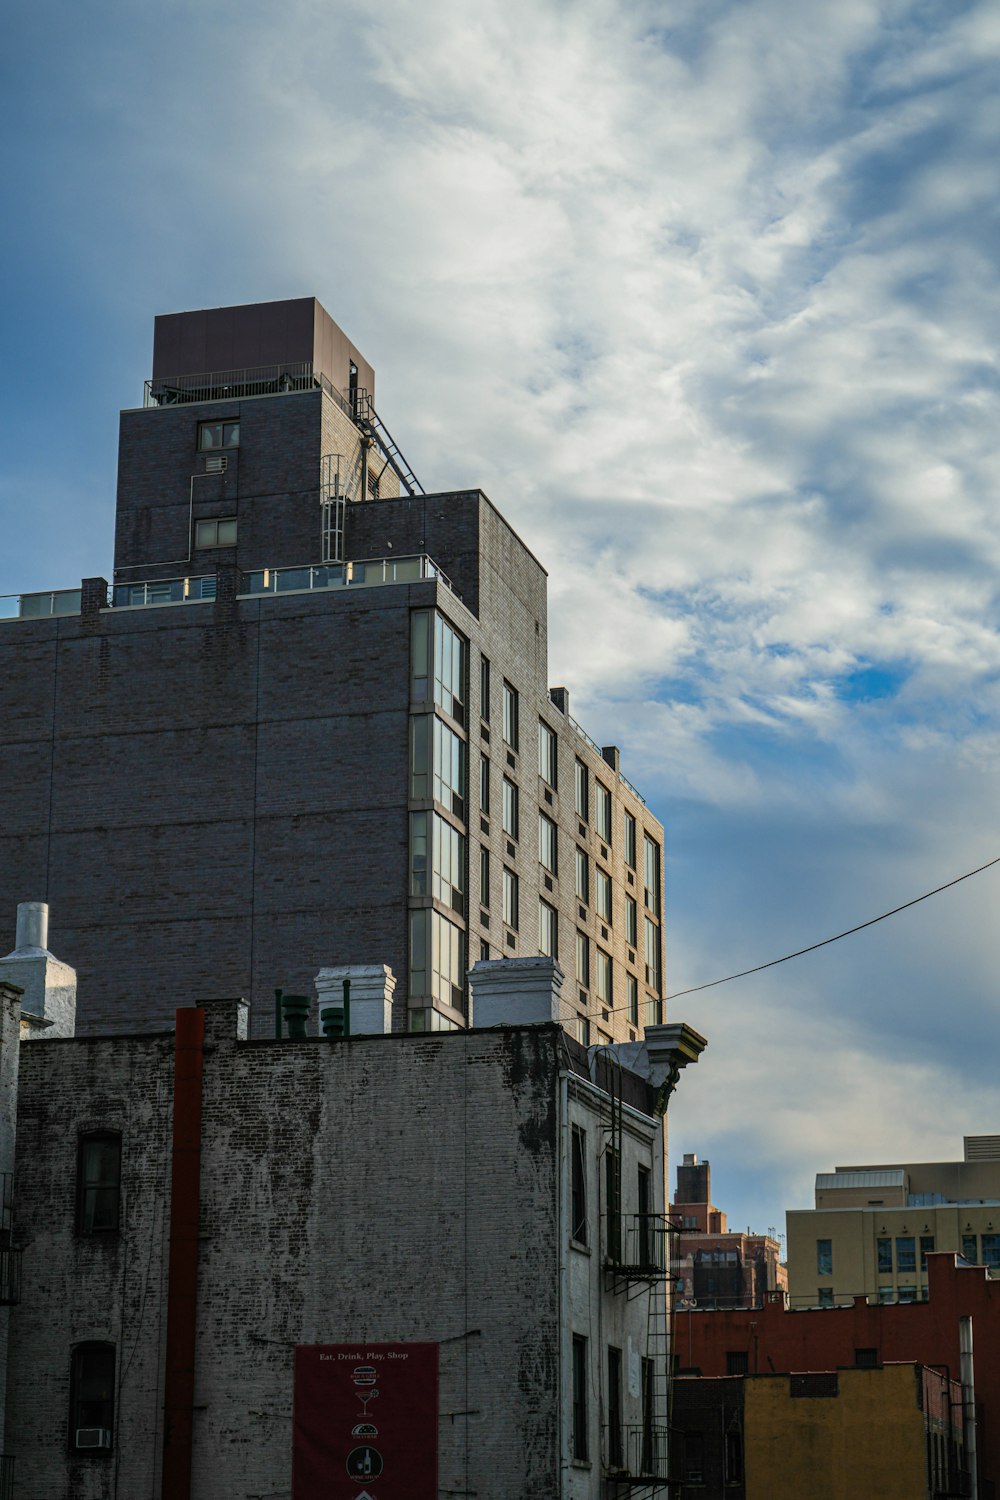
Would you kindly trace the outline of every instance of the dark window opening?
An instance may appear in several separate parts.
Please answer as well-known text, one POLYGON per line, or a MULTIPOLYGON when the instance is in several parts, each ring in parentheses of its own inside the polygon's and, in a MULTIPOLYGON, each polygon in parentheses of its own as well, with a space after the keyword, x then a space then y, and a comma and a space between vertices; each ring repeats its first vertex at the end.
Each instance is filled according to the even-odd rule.
POLYGON ((121 1135, 113 1132, 94 1132, 80 1137, 78 1148, 77 1187, 77 1231, 82 1234, 115 1233, 119 1228, 121 1173, 121 1135))
POLYGON ((111 1448, 114 1428, 115 1350, 114 1345, 93 1343, 80 1345, 73 1351, 71 1367, 70 1446, 73 1451, 107 1451, 111 1448))
POLYGON ((580 1128, 574 1127, 572 1133, 571 1186, 571 1238, 583 1246, 588 1243, 587 1200, 586 1202, 586 1135, 580 1128))
POLYGON ((572 1343, 572 1457, 579 1461, 586 1461, 589 1456, 588 1437, 587 1390, 587 1338, 574 1335, 572 1343))

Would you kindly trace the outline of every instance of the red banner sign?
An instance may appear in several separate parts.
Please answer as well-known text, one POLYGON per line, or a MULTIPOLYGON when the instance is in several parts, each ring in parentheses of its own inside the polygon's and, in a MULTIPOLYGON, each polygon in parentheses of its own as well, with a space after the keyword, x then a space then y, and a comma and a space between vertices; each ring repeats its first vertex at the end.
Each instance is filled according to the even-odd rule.
POLYGON ((293 1428, 293 1500, 437 1500, 438 1404, 438 1344, 421 1343, 364 1344, 303 1346, 296 1347, 293 1428))

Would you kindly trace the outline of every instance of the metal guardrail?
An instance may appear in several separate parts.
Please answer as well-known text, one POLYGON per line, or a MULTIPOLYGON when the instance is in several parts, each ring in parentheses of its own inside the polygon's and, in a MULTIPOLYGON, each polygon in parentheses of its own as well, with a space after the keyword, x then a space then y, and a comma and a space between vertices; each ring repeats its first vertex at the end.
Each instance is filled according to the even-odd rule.
POLYGON ((604 758, 602 749, 585 730, 580 723, 571 716, 567 715, 568 722, 586 743, 602 760, 611 774, 617 774, 618 779, 637 799, 643 806, 647 805, 646 800, 634 785, 620 772, 614 773, 604 758))
POLYGON ((256 570, 244 574, 244 596, 295 591, 417 582, 430 579, 439 580, 454 593, 449 579, 426 554, 392 558, 370 559, 328 565, 256 570))
POLYGON ((147 580, 114 585, 110 591, 110 604, 116 608, 130 608, 216 599, 217 577, 213 574, 163 580, 147 580))
POLYGON ((288 362, 264 366, 151 378, 144 383, 144 406, 148 408, 212 401, 223 401, 263 395, 284 394, 327 387, 332 395, 335 391, 326 377, 315 373, 311 362, 288 362))
POLYGON ((80 613, 81 588, 21 594, 0 595, 0 619, 37 619, 72 615, 80 613))
POLYGON ((668 1480, 669 1427, 645 1424, 630 1424, 622 1427, 619 1439, 622 1464, 612 1466, 610 1475, 614 1480, 639 1485, 663 1484, 668 1480))
POLYGON ((655 1213, 607 1213, 606 1218, 606 1267, 622 1279, 656 1277, 665 1275, 670 1265, 669 1236, 677 1228, 666 1215, 655 1213))

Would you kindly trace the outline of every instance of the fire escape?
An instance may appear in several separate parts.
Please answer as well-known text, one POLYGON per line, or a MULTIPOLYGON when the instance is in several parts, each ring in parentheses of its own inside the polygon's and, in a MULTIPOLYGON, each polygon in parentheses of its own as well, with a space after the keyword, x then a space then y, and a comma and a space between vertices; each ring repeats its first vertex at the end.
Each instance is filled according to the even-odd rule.
MULTIPOLYGON (((11 1246, 13 1230, 13 1173, 0 1173, 0 1307, 9 1307, 19 1302, 21 1294, 21 1273, 22 1251, 11 1246)), ((0 1458, 0 1500, 13 1500, 14 1458, 3 1454, 0 1458)))
MULTIPOLYGON (((670 1341, 668 1284, 671 1276, 672 1240, 678 1226, 664 1214, 651 1211, 651 1175, 639 1178, 639 1209, 635 1212, 623 1212, 622 1175, 623 1101, 611 1078, 610 1120, 603 1160, 605 1251, 603 1267, 606 1288, 630 1301, 644 1295, 647 1299, 645 1353, 639 1360, 638 1382, 641 1422, 625 1424, 611 1408, 606 1433, 606 1475, 608 1496, 645 1500, 668 1494, 670 1341)), ((629 1371, 629 1382, 634 1391, 633 1374, 629 1371)))

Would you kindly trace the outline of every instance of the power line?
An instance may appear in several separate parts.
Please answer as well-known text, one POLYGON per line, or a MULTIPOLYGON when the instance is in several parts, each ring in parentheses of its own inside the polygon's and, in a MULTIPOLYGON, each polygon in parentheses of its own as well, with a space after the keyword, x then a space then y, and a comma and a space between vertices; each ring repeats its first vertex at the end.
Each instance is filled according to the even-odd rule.
POLYGON ((814 951, 876 924, 932 897, 1000 863, 1000 855, 983 865, 877 916, 830 937, 786 955, 719 979, 679 991, 665 997, 666 1002, 741 978, 761 971, 814 951))

